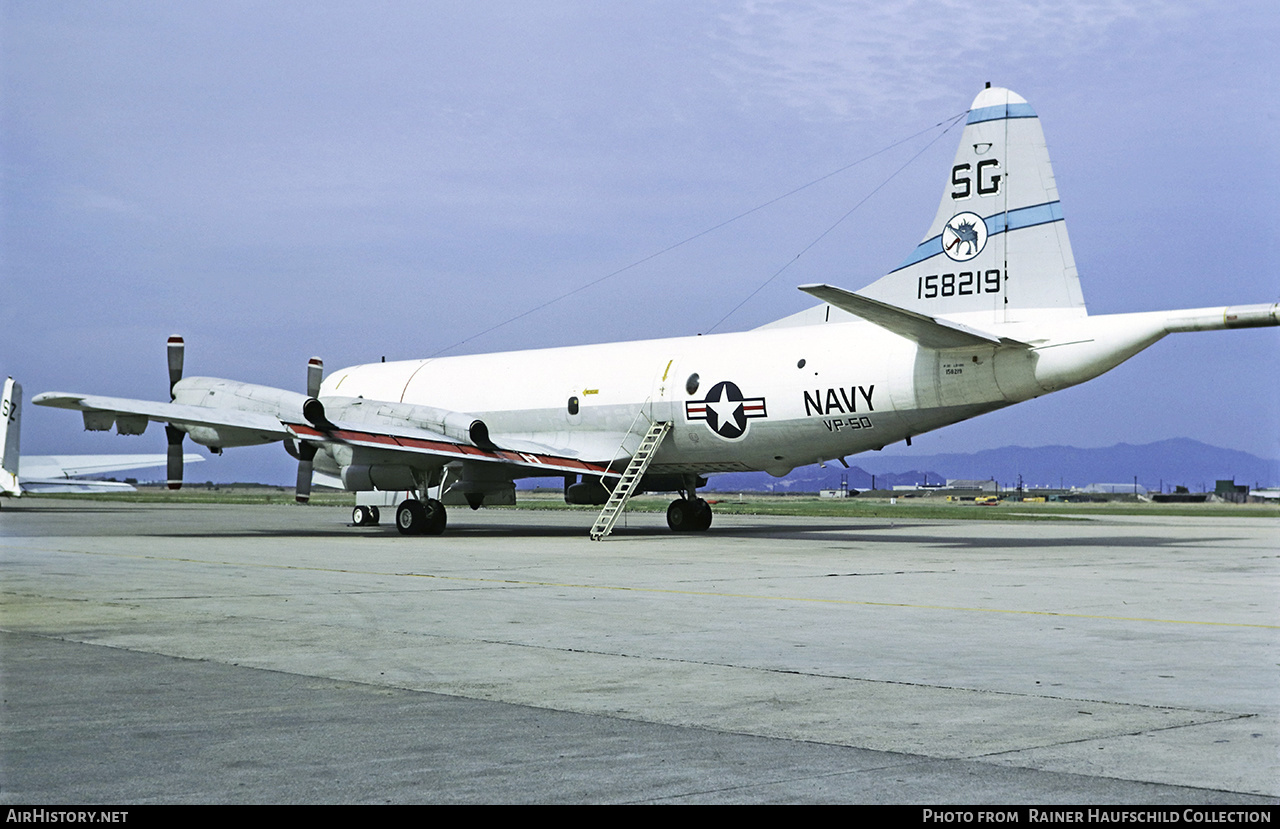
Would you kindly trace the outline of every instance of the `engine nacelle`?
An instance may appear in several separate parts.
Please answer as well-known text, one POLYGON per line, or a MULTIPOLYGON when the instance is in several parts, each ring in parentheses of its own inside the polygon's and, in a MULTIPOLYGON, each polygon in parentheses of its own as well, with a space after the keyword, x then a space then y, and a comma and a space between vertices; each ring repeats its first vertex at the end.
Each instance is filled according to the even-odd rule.
POLYGON ((281 419, 294 419, 302 414, 303 406, 308 399, 307 395, 278 388, 211 377, 190 377, 177 382, 173 387, 174 403, 213 408, 228 408, 271 415, 281 419))
POLYGON ((309 422, 321 426, 328 419, 351 424, 360 424, 375 427, 379 425, 405 425, 435 432, 456 440, 487 449, 495 448, 486 425, 482 420, 468 414, 421 405, 341 397, 325 397, 323 401, 312 398, 305 401, 303 411, 309 422))
POLYGON ((372 464, 354 464, 343 467, 341 471, 341 479, 345 488, 350 491, 368 491, 373 490, 392 491, 417 489, 418 483, 410 467, 402 465, 372 464))

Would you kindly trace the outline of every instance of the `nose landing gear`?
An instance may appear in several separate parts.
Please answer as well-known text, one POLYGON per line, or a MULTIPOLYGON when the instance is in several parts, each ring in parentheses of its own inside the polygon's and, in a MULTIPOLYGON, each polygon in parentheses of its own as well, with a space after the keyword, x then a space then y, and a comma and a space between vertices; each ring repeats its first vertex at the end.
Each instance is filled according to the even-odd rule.
POLYGON ((367 506, 359 505, 354 508, 352 518, 352 524, 355 526, 370 526, 377 525, 380 520, 380 509, 376 506, 367 506))

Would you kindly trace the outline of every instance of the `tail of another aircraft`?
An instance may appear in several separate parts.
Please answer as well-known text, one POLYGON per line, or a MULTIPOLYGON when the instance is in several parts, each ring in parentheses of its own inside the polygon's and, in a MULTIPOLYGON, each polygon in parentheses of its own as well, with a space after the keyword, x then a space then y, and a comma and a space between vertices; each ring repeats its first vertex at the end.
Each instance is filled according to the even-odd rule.
POLYGON ((20 415, 22 387, 10 377, 5 380, 2 402, 0 404, 0 466, 0 493, 20 494, 17 476, 20 450, 20 415))
POLYGON ((1012 90, 987 87, 973 102, 937 213, 923 240, 897 269, 856 293, 933 317, 945 317, 974 325, 1087 315, 1040 121, 1031 106, 1012 90))

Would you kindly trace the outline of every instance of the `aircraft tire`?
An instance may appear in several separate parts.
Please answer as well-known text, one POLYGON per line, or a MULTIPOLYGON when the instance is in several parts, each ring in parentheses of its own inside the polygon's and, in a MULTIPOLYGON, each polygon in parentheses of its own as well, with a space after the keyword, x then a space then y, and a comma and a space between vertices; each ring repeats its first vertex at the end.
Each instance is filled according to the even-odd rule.
POLYGON ((690 530, 696 532, 702 532, 708 530, 711 525, 713 516, 713 512, 709 504, 701 497, 690 502, 691 512, 690 530))
POLYGON ((436 499, 429 499, 426 503, 426 513, 424 526, 421 532, 430 535, 439 535, 444 533, 447 523, 447 511, 442 502, 436 499))
POLYGON ((398 531, 404 535, 415 535, 424 533, 427 522, 427 508, 421 501, 410 499, 401 503, 397 509, 396 516, 396 523, 398 531))
POLYGON ((691 523, 693 515, 691 507, 691 502, 682 498, 674 501, 669 505, 667 512, 667 520, 669 528, 675 532, 687 532, 692 530, 691 523))

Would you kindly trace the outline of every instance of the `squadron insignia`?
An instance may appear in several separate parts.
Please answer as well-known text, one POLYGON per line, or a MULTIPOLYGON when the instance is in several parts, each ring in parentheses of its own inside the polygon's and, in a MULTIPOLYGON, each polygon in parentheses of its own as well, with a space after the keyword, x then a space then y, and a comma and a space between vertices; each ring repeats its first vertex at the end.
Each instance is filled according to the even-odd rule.
POLYGON ((975 213, 963 212, 952 217, 945 226, 941 235, 944 253, 951 259, 960 262, 971 260, 981 252, 985 245, 988 235, 985 221, 975 213))

